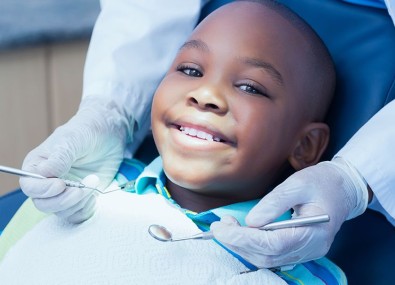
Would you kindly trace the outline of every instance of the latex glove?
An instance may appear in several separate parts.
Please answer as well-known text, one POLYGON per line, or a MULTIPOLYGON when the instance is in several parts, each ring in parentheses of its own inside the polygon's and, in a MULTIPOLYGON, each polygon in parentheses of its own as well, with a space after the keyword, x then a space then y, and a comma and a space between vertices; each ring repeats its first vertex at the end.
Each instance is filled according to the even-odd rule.
MULTIPOLYGON (((71 223, 77 224, 83 222, 91 217, 94 213, 95 208, 96 194, 94 190, 91 189, 71 188, 64 194, 55 196, 50 198, 37 198, 33 199, 34 205, 38 208, 46 207, 48 204, 57 205, 54 210, 55 214, 71 223), (59 210, 59 205, 63 204, 66 200, 71 200, 80 201, 71 207, 63 210, 59 210), (49 199, 51 201, 49 204, 49 199)), ((100 180, 96 175, 93 174, 86 177, 81 181, 84 185, 90 188, 94 188, 98 187, 100 180)))
POLYGON ((295 173, 264 197, 250 212, 246 218, 246 224, 250 227, 241 227, 234 221, 229 221, 229 218, 212 224, 211 228, 216 239, 234 251, 259 268, 268 268, 304 262, 322 257, 328 252, 336 234, 345 220, 356 216, 364 212, 367 206, 368 192, 366 183, 359 173, 351 166, 343 160, 339 158, 329 162, 323 162, 295 173), (311 226, 282 229, 271 231, 263 231, 253 228, 262 226, 273 221, 290 208, 294 209, 293 217, 304 217, 322 214, 329 214, 330 222, 311 226))
MULTIPOLYGON (((76 181, 80 181, 88 175, 94 173, 99 177, 100 183, 97 187, 103 190, 111 182, 118 169, 123 157, 129 125, 116 104, 110 101, 106 102, 97 98, 93 99, 88 98, 84 99, 77 114, 68 122, 54 131, 43 143, 29 153, 24 160, 22 169, 48 177, 59 177, 76 181)), ((44 212, 53 213, 72 222, 80 222, 90 217, 94 208, 94 197, 93 192, 85 189, 67 187, 61 179, 43 179, 21 178, 20 185, 23 192, 32 199, 37 208, 44 212), (78 218, 72 216, 78 212, 78 218)))

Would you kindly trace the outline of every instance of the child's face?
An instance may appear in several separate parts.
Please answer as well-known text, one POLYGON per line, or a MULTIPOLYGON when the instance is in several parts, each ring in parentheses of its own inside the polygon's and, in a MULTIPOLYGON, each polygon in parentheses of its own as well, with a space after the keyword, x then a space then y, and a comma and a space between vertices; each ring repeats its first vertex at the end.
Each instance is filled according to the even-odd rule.
POLYGON ((255 3, 245 3, 238 9, 226 8, 206 19, 194 32, 178 53, 171 67, 156 92, 152 109, 152 125, 155 141, 163 161, 166 175, 174 183, 189 190, 218 197, 230 197, 241 200, 258 198, 265 194, 285 165, 299 132, 306 120, 297 105, 302 104, 301 97, 305 71, 303 67, 304 53, 304 41, 298 32, 278 15, 255 3))

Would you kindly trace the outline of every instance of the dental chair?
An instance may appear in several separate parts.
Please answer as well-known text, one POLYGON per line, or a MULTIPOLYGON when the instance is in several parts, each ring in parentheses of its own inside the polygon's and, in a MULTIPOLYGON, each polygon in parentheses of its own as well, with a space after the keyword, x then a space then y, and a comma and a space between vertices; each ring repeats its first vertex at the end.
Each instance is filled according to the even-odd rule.
MULTIPOLYGON (((328 124, 331 128, 331 141, 323 159, 330 159, 351 137, 355 132, 386 104, 395 98, 395 28, 386 10, 350 4, 339 0, 280 0, 303 17, 317 32, 329 48, 337 69, 337 92, 327 119, 328 124)), ((391 269, 395 270, 395 227, 391 226, 381 214, 368 210, 364 214, 344 224, 338 234, 327 256, 342 268, 346 274, 350 284, 389 284, 393 278, 391 269)), ((0 198, 0 232, 25 198, 20 189, 0 198)), ((150 162, 157 154, 152 138, 148 136, 135 156, 145 162, 150 162)), ((204 7, 202 14, 202 18, 212 11, 231 0, 213 0, 204 7)))

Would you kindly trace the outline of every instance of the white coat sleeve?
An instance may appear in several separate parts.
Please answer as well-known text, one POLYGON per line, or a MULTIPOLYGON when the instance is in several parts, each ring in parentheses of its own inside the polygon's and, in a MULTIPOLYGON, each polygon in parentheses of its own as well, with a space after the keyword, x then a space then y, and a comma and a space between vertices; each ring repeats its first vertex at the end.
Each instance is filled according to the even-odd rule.
POLYGON ((391 223, 395 226, 395 136, 395 99, 382 109, 362 127, 336 155, 344 158, 357 168, 370 186, 374 193, 374 198, 369 207, 383 213, 391 223))
POLYGON ((150 125, 150 110, 152 97, 161 79, 167 70, 177 51, 196 25, 204 0, 168 0, 164 1, 150 0, 101 0, 101 12, 96 22, 87 55, 84 72, 83 91, 82 101, 88 97, 95 96, 116 104, 129 123, 128 136, 128 148, 127 157, 144 137, 149 129, 150 125))
POLYGON ((384 0, 387 8, 388 12, 390 15, 395 26, 395 0, 384 0))

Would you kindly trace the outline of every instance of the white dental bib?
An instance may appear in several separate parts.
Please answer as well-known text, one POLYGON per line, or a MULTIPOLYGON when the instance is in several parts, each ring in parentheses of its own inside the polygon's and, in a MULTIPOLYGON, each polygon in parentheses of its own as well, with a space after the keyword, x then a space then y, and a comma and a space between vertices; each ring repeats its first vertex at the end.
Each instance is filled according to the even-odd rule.
POLYGON ((98 197, 96 213, 91 219, 79 225, 71 225, 52 215, 41 221, 10 249, 0 265, 0 283, 7 284, 128 284, 287 284, 270 270, 261 270, 245 274, 238 274, 248 269, 243 264, 213 241, 192 240, 179 242, 160 242, 151 237, 147 231, 150 224, 162 224, 172 231, 175 238, 201 232, 192 221, 160 195, 155 194, 139 195, 122 192, 116 192, 98 197))

